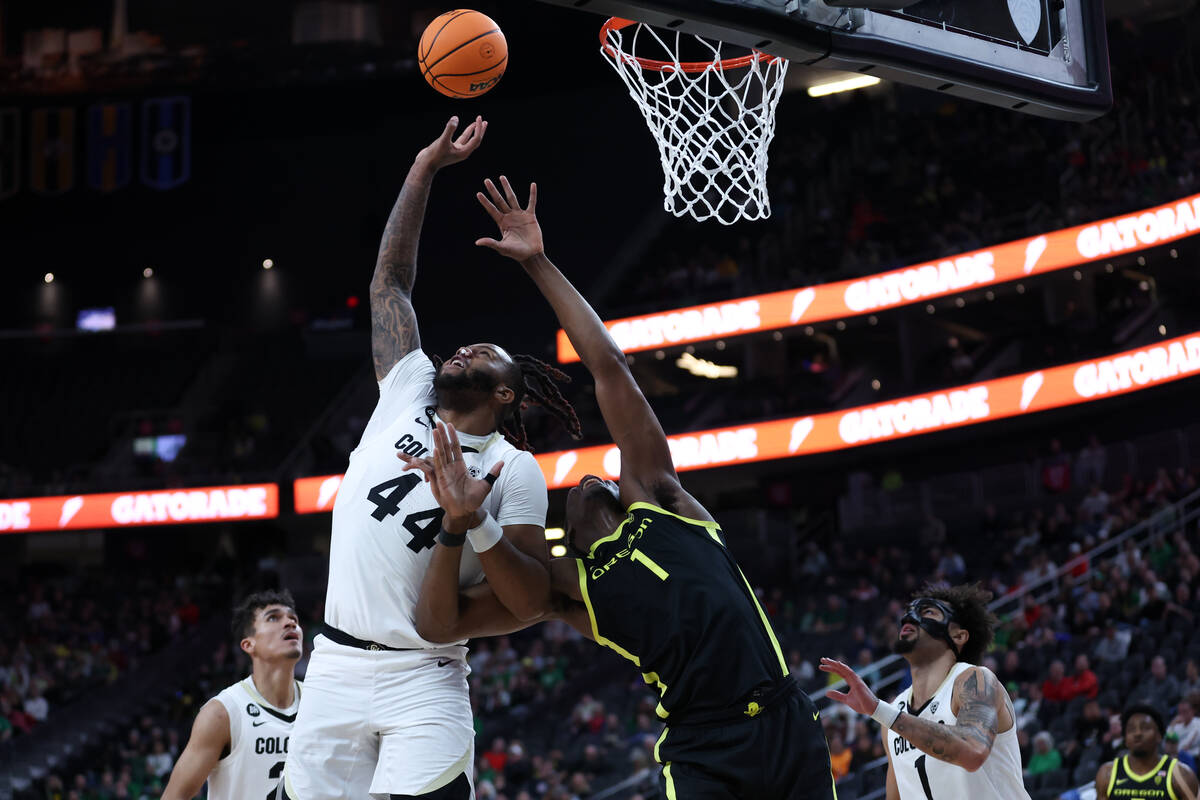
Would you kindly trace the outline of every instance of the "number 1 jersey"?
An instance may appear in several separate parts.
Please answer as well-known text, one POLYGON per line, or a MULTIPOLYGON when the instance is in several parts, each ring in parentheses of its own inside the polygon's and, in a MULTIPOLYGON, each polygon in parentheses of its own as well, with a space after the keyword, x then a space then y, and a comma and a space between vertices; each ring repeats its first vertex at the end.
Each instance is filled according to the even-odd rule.
MULTIPOLYGON (((325 622, 353 636, 399 648, 433 648, 443 646, 425 641, 417 633, 413 617, 421 585, 443 514, 418 469, 405 472, 399 451, 419 458, 431 455, 435 400, 433 381, 436 372, 429 358, 419 350, 403 357, 379 383, 380 399, 349 462, 334 504, 325 622)), ((498 432, 484 437, 458 432, 466 466, 474 477, 481 477, 498 461, 504 460, 502 473, 482 506, 503 526, 522 524, 544 526, 547 508, 546 482, 531 452, 517 450, 498 432)), ((467 543, 464 549, 459 581, 463 586, 479 582, 483 575, 480 561, 467 543)))
MULTIPOLYGON (((1027 800, 1029 796, 1023 784, 1021 759, 1013 713, 1014 725, 996 736, 991 752, 981 768, 975 772, 928 756, 894 731, 887 731, 887 747, 901 800, 1027 800)), ((958 677, 973 665, 959 661, 952 668, 932 698, 921 708, 911 708, 911 686, 900 694, 894 703, 902 710, 927 721, 950 725, 956 724, 957 718, 952 709, 953 687, 958 677)))

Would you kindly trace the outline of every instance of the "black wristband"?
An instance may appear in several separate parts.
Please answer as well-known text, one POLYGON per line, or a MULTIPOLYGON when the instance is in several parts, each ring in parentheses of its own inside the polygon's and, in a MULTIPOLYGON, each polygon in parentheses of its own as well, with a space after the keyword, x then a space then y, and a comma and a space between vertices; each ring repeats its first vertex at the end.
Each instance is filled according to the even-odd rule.
POLYGON ((466 539, 466 533, 458 534, 454 534, 447 531, 442 526, 437 536, 438 542, 447 547, 460 547, 464 546, 466 539))
POLYGON ((494 486, 497 480, 497 476, 489 472, 489 473, 484 476, 484 480, 492 486, 494 486))

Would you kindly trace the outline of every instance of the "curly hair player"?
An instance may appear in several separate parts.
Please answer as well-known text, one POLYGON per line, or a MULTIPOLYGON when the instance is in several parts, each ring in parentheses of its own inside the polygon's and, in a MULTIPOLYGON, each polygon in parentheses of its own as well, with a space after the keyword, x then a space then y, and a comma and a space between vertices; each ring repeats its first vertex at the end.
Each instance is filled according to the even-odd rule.
POLYGON ((419 236, 432 180, 440 168, 465 160, 480 144, 488 125, 478 116, 456 140, 457 118, 451 118, 440 136, 416 156, 385 228, 370 288, 373 358, 381 397, 349 462, 333 508, 329 575, 323 632, 317 637, 284 774, 285 793, 298 800, 377 797, 467 800, 472 794, 474 727, 468 692, 465 640, 471 636, 516 630, 536 620, 550 584, 544 527, 547 504, 545 479, 527 447, 520 409, 526 400, 542 404, 576 434, 579 422, 553 382, 564 375, 534 358, 511 355, 490 342, 463 346, 437 367, 421 349, 412 299, 419 236), (462 432, 467 459, 478 476, 483 463, 504 457, 510 466, 487 499, 485 517, 471 536, 473 552, 464 559, 455 585, 473 586, 482 576, 482 566, 504 565, 496 574, 513 577, 473 589, 466 602, 462 635, 442 645, 422 637, 413 621, 418 593, 443 512, 419 476, 404 473, 395 455, 428 453, 435 422, 450 421, 462 432))
POLYGON ((851 668, 840 662, 823 657, 820 669, 838 675, 849 684, 846 693, 830 691, 827 696, 875 719, 881 726, 889 762, 886 789, 886 800, 940 800, 944 798, 969 798, 973 800, 1030 800, 1024 787, 1013 705, 993 672, 978 664, 992 640, 995 619, 986 606, 992 594, 976 585, 925 586, 912 601, 899 621, 900 629, 893 650, 909 662, 913 684, 898 696, 894 704, 879 699, 851 668))
MULTIPOLYGON (((662 766, 661 781, 667 798, 782 800, 831 800, 835 797, 828 750, 815 707, 792 679, 770 623, 726 546, 726 534, 705 508, 680 485, 662 428, 626 365, 625 357, 590 306, 545 255, 536 215, 536 186, 531 186, 528 208, 521 208, 507 180, 502 177, 503 195, 490 180, 478 198, 501 229, 502 239, 477 241, 520 263, 550 304, 595 382, 595 392, 604 420, 621 453, 620 483, 586 475, 567 497, 567 541, 579 557, 551 561, 554 595, 544 595, 542 611, 559 615, 589 637, 631 660, 660 695, 657 713, 667 723, 653 753, 662 766)), ((454 635, 460 608, 456 579, 465 530, 479 521, 476 509, 488 497, 488 483, 468 475, 453 426, 438 426, 433 457, 404 459, 424 472, 447 515, 423 586, 418 621, 430 636, 454 635)), ((506 563, 484 563, 488 581, 498 584, 515 577, 506 563)))

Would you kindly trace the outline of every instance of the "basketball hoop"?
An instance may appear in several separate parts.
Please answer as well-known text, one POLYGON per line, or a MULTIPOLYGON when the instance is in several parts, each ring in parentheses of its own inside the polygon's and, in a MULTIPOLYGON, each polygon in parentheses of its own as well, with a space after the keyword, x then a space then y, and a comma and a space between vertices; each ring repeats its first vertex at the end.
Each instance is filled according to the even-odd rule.
POLYGON ((687 214, 699 221, 715 218, 724 225, 770 217, 770 207, 766 179, 769 145, 774 135, 775 109, 783 89, 788 61, 756 50, 739 57, 721 58, 722 42, 675 32, 673 46, 644 24, 613 17, 605 22, 600 32, 601 52, 621 77, 641 111, 659 147, 664 176, 664 208, 679 218, 687 214), (692 46, 691 38, 698 42, 703 60, 681 61, 681 40, 692 46), (652 48, 663 58, 649 58, 636 54, 640 46, 652 48))

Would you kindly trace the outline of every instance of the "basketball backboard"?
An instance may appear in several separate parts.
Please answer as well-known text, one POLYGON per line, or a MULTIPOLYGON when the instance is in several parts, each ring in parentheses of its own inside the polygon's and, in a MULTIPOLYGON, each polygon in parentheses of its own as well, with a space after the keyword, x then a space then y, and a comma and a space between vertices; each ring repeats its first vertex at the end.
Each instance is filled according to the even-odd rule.
POLYGON ((1051 118, 1084 121, 1105 113, 1112 103, 1102 0, 881 0, 853 5, 857 0, 543 0, 550 3, 633 20, 761 50, 799 63, 833 70, 859 72, 933 91, 1051 118))

